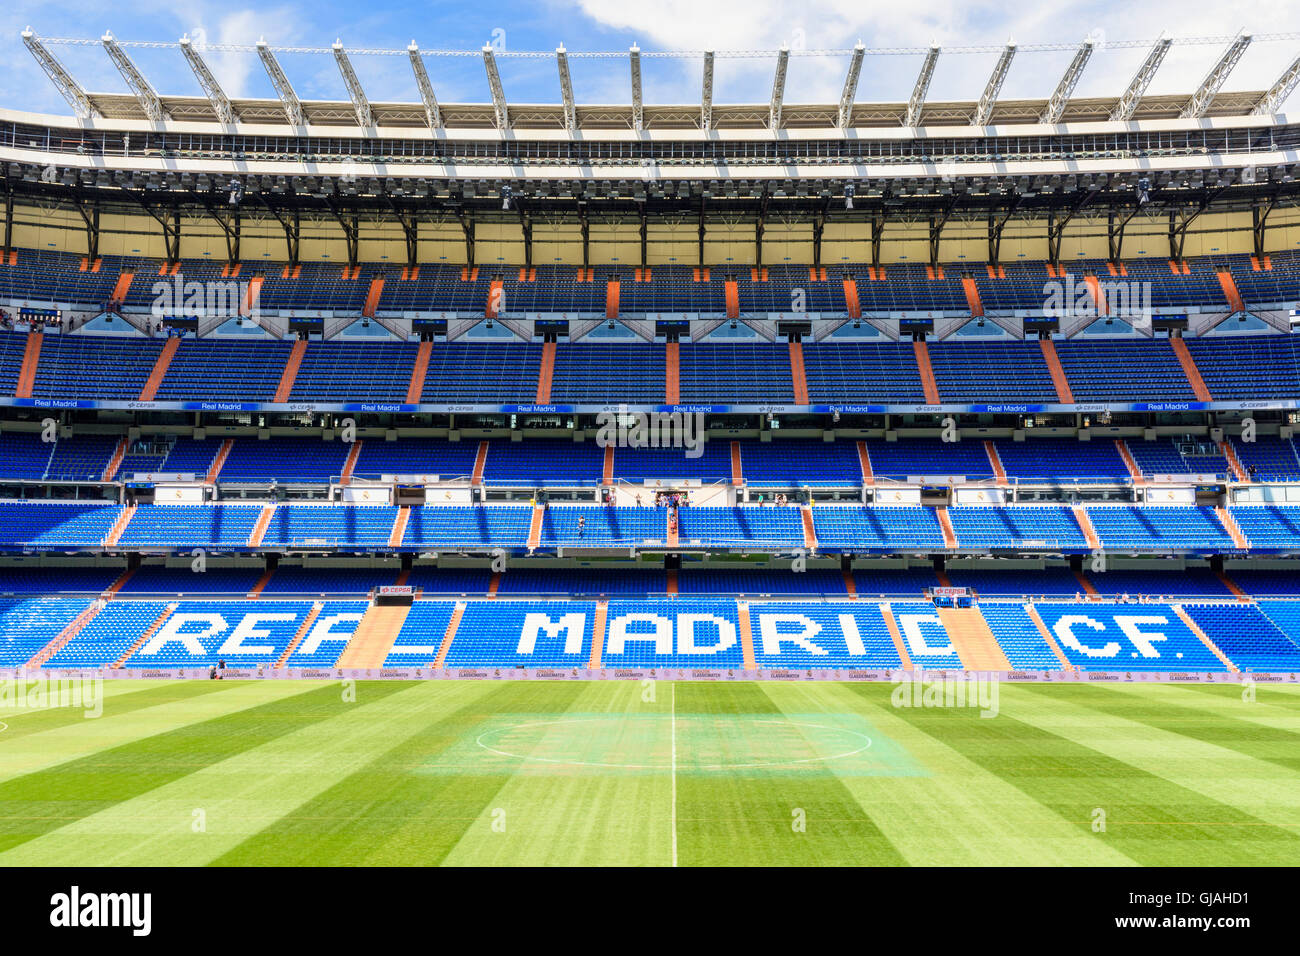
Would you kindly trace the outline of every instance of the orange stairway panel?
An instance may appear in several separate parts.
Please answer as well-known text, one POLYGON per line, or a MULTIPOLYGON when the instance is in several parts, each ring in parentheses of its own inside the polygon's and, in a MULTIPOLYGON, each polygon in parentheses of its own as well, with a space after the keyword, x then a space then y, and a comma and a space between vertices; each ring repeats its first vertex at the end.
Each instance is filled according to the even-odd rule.
POLYGON ((669 405, 680 404, 680 360, 679 343, 675 341, 665 343, 665 402, 669 405))
POLYGON ((43 341, 43 331, 33 331, 28 333, 25 345, 24 355, 16 385, 15 397, 22 398, 31 398, 43 341))
POLYGON ((125 664, 161 627, 170 615, 174 612, 178 605, 170 602, 152 623, 112 665, 110 669, 121 669, 125 664))
POLYGON ((274 575, 274 570, 267 567, 264 571, 248 594, 248 598, 256 598, 262 593, 274 575))
POLYGON ((1221 661, 1230 672, 1239 672, 1238 667, 1225 655, 1187 612, 1182 605, 1173 605, 1173 609, 1185 625, 1204 645, 1210 651, 1221 661))
POLYGON ((1217 272, 1217 277, 1228 304, 1233 312, 1245 312, 1245 307, 1234 278, 1229 270, 1221 270, 1217 272))
POLYGON ((602 484, 607 486, 614 485, 614 465, 615 449, 614 445, 610 444, 605 446, 603 453, 602 472, 602 484))
POLYGON ((724 284, 725 290, 726 311, 728 318, 739 318, 739 304, 738 285, 735 280, 727 279, 724 284))
POLYGON ((265 278, 261 275, 256 275, 249 280, 246 293, 240 308, 240 316, 246 316, 251 314, 259 307, 260 293, 265 278))
POLYGON ((536 400, 537 404, 546 404, 550 402, 554 369, 556 348, 556 342, 552 340, 544 343, 539 373, 536 400))
POLYGON ((986 452, 988 456, 992 470, 997 481, 1001 485, 1007 484, 1007 479, 1004 468, 1001 462, 999 453, 994 442, 987 439, 984 443, 986 452))
POLYGON ((378 669, 383 665, 410 610, 410 605, 386 605, 372 604, 359 623, 351 639, 345 647, 335 666, 339 668, 358 669, 378 669))
POLYGON ((938 615, 965 670, 972 672, 1011 672, 1013 668, 986 621, 976 607, 962 608, 937 608, 938 615))
POLYGON ((1121 457, 1124 461, 1129 471, 1130 477, 1135 485, 1144 485, 1146 482, 1142 474, 1125 441, 1121 439, 1115 439, 1115 445, 1121 457))
POLYGON ((675 570, 668 570, 666 573, 666 593, 670 595, 676 595, 679 593, 678 572, 675 570))
POLYGON ((542 505, 535 505, 531 517, 529 534, 527 542, 527 547, 530 552, 535 551, 540 545, 540 539, 542 527, 544 508, 542 505))
POLYGON ((275 505, 266 505, 263 508, 251 533, 247 543, 248 547, 260 547, 262 541, 268 528, 275 510, 275 505))
POLYGON ((817 542, 813 519, 812 510, 810 506, 805 505, 800 507, 802 522, 805 548, 811 551, 815 551, 817 547, 817 542))
POLYGON ((388 542, 388 547, 392 548, 396 548, 401 546, 410 515, 410 506, 404 506, 399 508, 393 524, 388 542))
POLYGON ((372 317, 376 314, 377 308, 384 288, 385 280, 382 275, 375 275, 372 279, 368 290, 363 311, 363 316, 372 317))
POLYGON ((217 453, 205 476, 205 482, 211 484, 216 482, 223 466, 233 447, 233 439, 226 439, 217 453))
POLYGON ((864 485, 869 486, 874 486, 874 476, 869 454, 868 447, 865 441, 857 441, 857 448, 860 466, 864 485))
POLYGON ((738 441, 731 441, 730 447, 731 483, 735 486, 743 486, 744 482, 743 473, 743 465, 740 445, 738 441))
POLYGON ((1240 550, 1246 551, 1250 549, 1250 543, 1230 512, 1222 506, 1215 506, 1215 514, 1233 541, 1235 546, 1240 550))
POLYGON ((846 592, 850 599, 857 600, 856 584, 850 571, 842 571, 842 577, 846 592))
POLYGON ((480 442, 477 452, 474 467, 471 478, 471 485, 481 485, 483 481, 483 476, 489 449, 489 442, 485 440, 480 442))
POLYGON ((1049 339, 1039 339, 1041 351, 1057 394, 1058 401, 1063 404, 1074 404, 1075 400, 1056 349, 1055 342, 1049 339))
POLYGON ((23 670, 33 670, 37 669, 80 633, 105 605, 102 601, 94 601, 72 621, 51 641, 33 656, 24 666, 23 670))
POLYGON ((1198 401, 1208 402, 1212 400, 1211 395, 1201 376, 1197 367, 1182 337, 1174 337, 1169 340, 1172 348, 1198 401))
POLYGON ((132 284, 134 276, 134 270, 121 272, 115 283, 112 295, 112 301, 117 302, 124 302, 127 295, 132 284))
POLYGON ((1084 507, 1080 505, 1073 505, 1072 512, 1091 550, 1096 551, 1101 549, 1100 539, 1096 532, 1089 515, 1084 507))
POLYGON ((881 615, 901 662, 902 670, 911 671, 913 667, 909 652, 899 630, 896 619, 893 614, 890 604, 882 602, 879 606, 881 615))
POLYGON ((340 485, 348 485, 351 483, 356 464, 358 458, 363 444, 363 440, 356 440, 352 444, 340 475, 340 485))
POLYGON ((805 364, 802 352, 802 345, 800 341, 791 341, 788 345, 795 405, 810 405, 807 385, 805 364))
POLYGON ((137 506, 133 504, 123 508, 104 542, 104 546, 112 547, 117 545, 125 529, 136 512, 137 506))
POLYGON ((408 404, 417 404, 421 401, 423 388, 427 374, 431 356, 433 343, 431 340, 422 340, 419 345, 408 388, 405 401, 408 404))
POLYGON ((665 534, 667 546, 673 548, 677 547, 679 543, 679 527, 676 514, 674 510, 669 508, 666 515, 665 534))
POLYGON ((1248 601, 1252 599, 1230 578, 1223 571, 1218 571, 1214 573, 1218 579, 1232 594, 1240 600, 1248 601))
POLYGON ((1109 306, 1099 280, 1095 275, 1087 275, 1084 280, 1089 290, 1091 298, 1098 314, 1104 315, 1109 314, 1109 306))
POLYGON ((323 602, 314 602, 308 612, 291 641, 274 664, 273 669, 281 669, 285 667, 288 660, 303 640, 310 632, 323 607, 323 602))
POLYGON ((978 286, 973 277, 969 276, 964 276, 961 281, 965 295, 972 317, 980 317, 984 315, 984 311, 981 298, 979 292, 978 286))
POLYGON ((940 506, 935 509, 943 533, 946 549, 953 550, 957 549, 958 544, 952 524, 946 506, 940 506))
POLYGON ((466 606, 465 602, 457 602, 454 608, 445 631, 433 665, 435 669, 444 669, 446 660, 462 619, 466 606))
POLYGON ((860 299, 855 279, 850 278, 843 279, 843 286, 847 311, 850 317, 854 319, 861 319, 861 313, 860 299))
POLYGON ((485 305, 485 317, 490 319, 498 317, 504 304, 504 284, 502 280, 491 280, 487 301, 485 305))
POLYGON ((1031 604, 1024 604, 1024 610, 1035 625, 1040 635, 1061 664, 1063 670, 1071 671, 1075 668, 1068 661, 1054 637, 1047 628, 1035 606, 1031 604))
POLYGON ((125 456, 128 446, 128 440, 124 438, 119 441, 116 447, 114 453, 109 462, 106 466, 101 476, 102 481, 112 481, 116 475, 125 456))
POLYGON ((608 604, 608 600, 599 600, 593 614, 591 649, 588 662, 588 668, 592 670, 599 670, 602 666, 603 645, 605 641, 608 604))
POLYGON ((612 320, 617 318, 619 314, 619 307, 620 285, 619 280, 612 279, 607 282, 606 297, 606 318, 612 320))
POLYGON ((1225 440, 1219 443, 1219 447, 1234 475, 1236 480, 1244 482, 1249 481, 1249 476, 1242 464, 1231 441, 1225 440))
POLYGON ((307 340, 298 338, 294 343, 276 392, 273 401, 277 403, 283 403, 288 401, 307 348, 307 340))
POLYGON ((754 648, 751 619, 749 605, 743 602, 737 603, 739 629, 742 653, 743 669, 747 671, 754 671, 758 669, 754 648))
POLYGON ((180 343, 180 339, 176 337, 168 337, 160 353, 148 380, 143 387, 139 396, 139 401, 153 401, 180 343))
POLYGON ((103 592, 102 596, 106 598, 111 597, 119 592, 131 578, 134 574, 136 569, 132 568, 127 570, 103 592))
POLYGON ((940 404, 941 402, 928 351, 927 343, 923 340, 913 341, 915 357, 919 375, 921 379, 927 404, 934 405, 940 404))

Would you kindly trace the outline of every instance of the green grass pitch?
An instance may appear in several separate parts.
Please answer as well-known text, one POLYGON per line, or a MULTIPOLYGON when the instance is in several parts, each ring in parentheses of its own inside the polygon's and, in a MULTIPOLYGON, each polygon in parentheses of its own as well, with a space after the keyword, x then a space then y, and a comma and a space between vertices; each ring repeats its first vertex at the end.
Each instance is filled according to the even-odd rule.
POLYGON ((87 719, 80 709, 0 710, 0 865, 837 865, 1293 865, 1300 853, 1300 688, 1259 686, 1252 702, 1234 685, 1003 685, 995 718, 973 709, 892 707, 892 685, 831 683, 362 682, 348 695, 338 682, 105 682, 102 717, 87 719))

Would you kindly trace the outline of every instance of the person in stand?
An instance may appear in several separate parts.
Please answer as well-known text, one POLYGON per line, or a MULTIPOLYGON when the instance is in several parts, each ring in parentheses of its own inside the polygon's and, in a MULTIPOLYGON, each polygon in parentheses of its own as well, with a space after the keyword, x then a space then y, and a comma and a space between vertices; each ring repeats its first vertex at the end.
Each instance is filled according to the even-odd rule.
POLYGON ((578 536, 581 537, 583 536, 585 529, 585 515, 580 515, 578 521, 578 536))
POLYGON ((642 495, 638 492, 635 497, 635 501, 637 508, 642 507, 643 502, 642 501, 642 495))

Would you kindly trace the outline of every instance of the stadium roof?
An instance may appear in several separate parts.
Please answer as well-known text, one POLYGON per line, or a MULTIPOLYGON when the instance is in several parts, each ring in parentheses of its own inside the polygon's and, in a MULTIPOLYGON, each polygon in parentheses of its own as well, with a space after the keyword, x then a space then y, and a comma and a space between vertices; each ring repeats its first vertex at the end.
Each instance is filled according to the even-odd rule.
POLYGON ((78 116, 111 120, 243 124, 303 127, 582 130, 868 129, 919 126, 984 126, 1200 118, 1276 114, 1300 80, 1300 57, 1296 58, 1268 90, 1222 92, 1222 86, 1253 42, 1297 41, 1298 35, 1238 36, 1108 42, 1110 48, 1147 48, 1149 53, 1124 90, 1113 97, 1072 98, 1071 94, 1093 52, 1096 42, 978 47, 869 50, 860 44, 850 50, 648 52, 634 47, 626 52, 505 52, 486 45, 480 51, 423 51, 413 43, 402 50, 346 50, 340 41, 327 48, 276 48, 262 39, 255 46, 213 45, 201 48, 186 37, 174 43, 120 41, 110 33, 98 39, 39 38, 29 27, 23 34, 25 44, 78 116), (641 100, 641 60, 649 57, 700 58, 703 64, 700 103, 648 105, 641 100), (790 56, 849 57, 843 92, 838 103, 791 104, 784 102, 785 74, 790 56), (909 103, 858 102, 856 95, 864 57, 918 54, 926 57, 909 103), (775 76, 769 101, 730 106, 713 102, 713 60, 727 57, 772 58, 775 76), (973 89, 969 101, 926 102, 929 79, 939 56, 998 52, 997 63, 982 92, 973 89), (553 58, 563 102, 556 104, 512 104, 498 74, 497 57, 553 58), (368 99, 348 55, 409 57, 419 100, 408 103, 374 103, 368 99), (571 59, 625 58, 630 66, 627 103, 575 104, 569 72, 571 59), (336 62, 350 97, 346 102, 301 100, 275 55, 279 53, 330 55, 336 62), (1180 94, 1144 95, 1172 45, 1223 43, 1223 50, 1199 85, 1180 94), (440 57, 482 57, 487 101, 477 104, 441 104, 424 68, 425 60, 440 57), (1042 99, 1001 100, 998 93, 1015 56, 1072 49, 1076 54, 1057 83, 1047 78, 1042 99), (229 99, 204 61, 204 52, 256 54, 279 99, 229 99), (130 59, 130 48, 175 49, 186 57, 205 96, 178 96, 157 93, 130 59), (89 92, 64 68, 49 48, 62 45, 100 45, 126 82, 129 93, 89 92))

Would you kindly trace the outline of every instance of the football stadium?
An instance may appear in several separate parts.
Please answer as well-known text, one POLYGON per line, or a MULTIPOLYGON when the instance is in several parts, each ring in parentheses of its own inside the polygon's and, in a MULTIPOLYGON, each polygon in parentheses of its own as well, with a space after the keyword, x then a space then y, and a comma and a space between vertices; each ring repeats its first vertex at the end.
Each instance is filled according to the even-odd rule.
POLYGON ((0 866, 1280 866, 1300 860, 1300 124, 1285 111, 1300 74, 1296 32, 1185 36, 1069 26, 1026 43, 946 33, 929 45, 804 35, 759 49, 681 49, 604 32, 575 50, 554 46, 554 24, 473 30, 487 42, 422 48, 393 22, 386 41, 293 43, 199 32, 170 40, 124 16, 119 35, 55 18, 8 38, 28 91, 0 105, 0 866))

